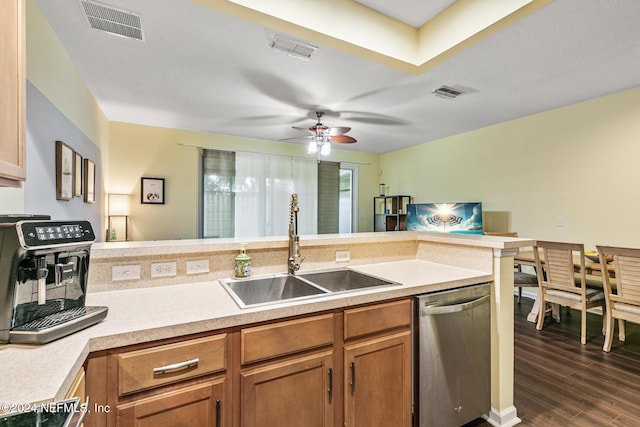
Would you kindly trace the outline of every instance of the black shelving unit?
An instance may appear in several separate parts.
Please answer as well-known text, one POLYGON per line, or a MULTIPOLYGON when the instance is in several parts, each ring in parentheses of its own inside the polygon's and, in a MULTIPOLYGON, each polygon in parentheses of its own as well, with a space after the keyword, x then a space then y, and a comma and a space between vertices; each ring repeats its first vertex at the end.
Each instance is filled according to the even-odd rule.
POLYGON ((411 196, 403 195, 394 195, 392 196, 375 196, 373 201, 374 203, 374 231, 403 231, 407 229, 406 215, 407 211, 407 204, 411 203, 411 196))

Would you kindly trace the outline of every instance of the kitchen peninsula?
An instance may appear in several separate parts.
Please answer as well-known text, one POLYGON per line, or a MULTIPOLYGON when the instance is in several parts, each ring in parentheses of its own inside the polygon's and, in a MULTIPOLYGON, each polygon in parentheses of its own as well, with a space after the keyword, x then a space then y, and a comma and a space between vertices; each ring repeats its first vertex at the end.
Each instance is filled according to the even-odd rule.
MULTIPOLYGON (((233 259, 243 243, 251 258, 254 275, 286 272, 287 238, 226 239, 107 243, 93 244, 87 304, 109 306, 109 314, 102 323, 44 346, 7 345, 0 347, 0 362, 4 368, 0 398, 1 402, 40 402, 62 399, 88 358, 123 347, 151 345, 158 341, 175 342, 178 338, 283 320, 402 300, 418 294, 493 281, 491 302, 492 320, 492 376, 490 421, 495 425, 513 425, 519 421, 513 403, 513 257, 518 248, 532 246, 535 242, 528 239, 431 233, 398 232, 394 233, 362 233, 346 235, 300 236, 300 250, 305 258, 300 271, 308 271, 344 267, 397 282, 397 286, 356 291, 244 309, 240 309, 217 280, 233 276, 233 259), (150 278, 151 263, 176 262, 176 276, 150 278), (113 266, 139 266, 139 280, 135 274, 129 280, 112 280, 113 266), (208 260, 208 269, 187 274, 186 262, 208 260), (336 263, 336 251, 349 253, 349 261, 336 263)), ((100 397, 88 395, 95 404, 100 397)), ((92 378, 88 367, 88 382, 92 378)))

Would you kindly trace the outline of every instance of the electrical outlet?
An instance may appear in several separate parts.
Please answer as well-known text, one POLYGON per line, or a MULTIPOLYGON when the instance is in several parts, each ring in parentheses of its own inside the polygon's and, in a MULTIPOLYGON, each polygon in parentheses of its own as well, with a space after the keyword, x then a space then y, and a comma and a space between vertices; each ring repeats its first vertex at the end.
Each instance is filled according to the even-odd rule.
POLYGON ((112 266, 112 281, 135 280, 140 279, 140 275, 141 271, 140 265, 122 265, 118 266, 112 266))
POLYGON ((336 262, 346 262, 350 261, 350 251, 336 251, 336 262))
POLYGON ((201 260, 194 260, 186 261, 186 273, 187 275, 207 273, 209 272, 209 259, 203 259, 201 260))
POLYGON ((562 217, 557 217, 556 222, 556 226, 559 227, 564 227, 564 218, 562 217))
POLYGON ((161 263, 151 263, 151 277, 154 278, 161 277, 176 276, 176 262, 163 262, 161 263))

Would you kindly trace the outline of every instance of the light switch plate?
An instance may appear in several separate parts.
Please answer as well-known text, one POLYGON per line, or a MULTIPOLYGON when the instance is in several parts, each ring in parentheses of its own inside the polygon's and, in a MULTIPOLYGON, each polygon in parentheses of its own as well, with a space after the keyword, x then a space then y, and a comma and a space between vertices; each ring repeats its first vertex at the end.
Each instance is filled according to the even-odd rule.
POLYGON ((141 270, 140 265, 121 265, 117 266, 112 266, 112 281, 136 280, 140 280, 140 274, 141 270))
POLYGON ((209 272, 209 259, 203 259, 201 260, 190 260, 186 261, 186 273, 187 275, 207 273, 209 272))

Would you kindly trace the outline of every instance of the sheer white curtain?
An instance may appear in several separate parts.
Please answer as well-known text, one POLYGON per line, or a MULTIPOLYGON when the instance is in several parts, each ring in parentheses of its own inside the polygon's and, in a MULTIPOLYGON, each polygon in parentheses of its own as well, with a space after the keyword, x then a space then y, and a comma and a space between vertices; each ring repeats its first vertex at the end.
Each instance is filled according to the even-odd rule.
MULTIPOLYGON (((300 210, 298 214, 298 234, 317 234, 318 214, 318 173, 317 160, 312 159, 294 158, 292 160, 293 181, 292 193, 297 193, 300 210)), ((287 231, 288 227, 289 217, 287 213, 287 231)), ((286 205, 287 212, 289 209, 289 202, 286 205)))
POLYGON ((235 160, 235 237, 274 236, 287 235, 289 219, 290 195, 294 192, 298 193, 300 210, 298 218, 298 234, 316 234, 317 228, 317 165, 314 159, 302 159, 253 153, 237 152, 235 160))

